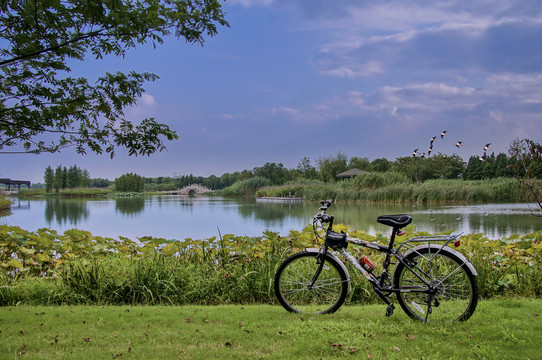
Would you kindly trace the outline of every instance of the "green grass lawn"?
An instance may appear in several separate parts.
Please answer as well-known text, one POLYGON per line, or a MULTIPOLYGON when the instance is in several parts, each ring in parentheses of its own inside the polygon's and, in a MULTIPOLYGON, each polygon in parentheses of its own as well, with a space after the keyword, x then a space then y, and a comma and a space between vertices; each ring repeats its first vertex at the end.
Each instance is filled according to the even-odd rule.
POLYGON ((278 306, 257 305, 193 306, 62 306, 54 307, 34 306, 0 307, 0 359, 269 359, 316 359, 323 358, 382 359, 542 359, 542 299, 501 299, 481 302, 471 319, 464 323, 441 326, 432 326, 411 320, 398 308, 392 317, 385 318, 385 305, 345 306, 336 314, 315 316, 290 314, 278 306))

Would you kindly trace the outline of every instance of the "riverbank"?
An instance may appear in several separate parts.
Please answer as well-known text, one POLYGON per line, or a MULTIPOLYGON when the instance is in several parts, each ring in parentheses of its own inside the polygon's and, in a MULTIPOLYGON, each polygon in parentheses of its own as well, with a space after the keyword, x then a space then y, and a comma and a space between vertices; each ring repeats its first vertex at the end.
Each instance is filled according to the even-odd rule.
POLYGON ((114 197, 129 197, 150 195, 158 193, 136 192, 117 192, 112 189, 106 188, 84 188, 62 189, 57 192, 46 192, 46 190, 42 188, 43 189, 27 189, 21 190, 18 196, 25 197, 40 197, 53 198, 57 197, 66 198, 91 198, 114 197))
MULTIPOLYGON (((290 183, 278 186, 268 186, 268 182, 258 178, 252 178, 238 182, 227 188, 209 193, 205 196, 242 197, 248 197, 268 199, 291 199, 311 201, 318 201, 331 198, 341 202, 436 204, 512 203, 531 202, 535 200, 530 195, 528 189, 519 186, 518 182, 513 178, 507 177, 484 180, 441 179, 422 182, 412 182, 404 175, 391 172, 385 173, 370 173, 358 176, 354 178, 335 182, 325 182, 314 180, 290 183)), ((58 192, 47 192, 43 189, 25 189, 20 191, 20 196, 64 197, 72 198, 83 197, 122 197, 161 194, 156 192, 120 193, 110 188, 77 188, 73 189, 63 189, 58 192)), ((542 180, 535 180, 533 186, 542 188, 542 180)))
POLYGON ((4 213, 9 213, 9 211, 11 207, 11 201, 1 196, 0 197, 0 215, 4 213))
MULTIPOLYGON (((239 236, 227 234, 222 237, 202 240, 171 240, 149 237, 140 238, 136 241, 121 237, 117 239, 99 237, 82 230, 70 230, 61 234, 44 228, 32 233, 13 226, 2 225, 0 229, 0 245, 4 248, 0 255, 0 306, 20 304, 47 305, 71 304, 116 305, 259 304, 276 304, 272 285, 276 268, 290 254, 304 248, 317 246, 310 225, 301 231, 292 231, 286 238, 268 230, 260 237, 239 236)), ((481 234, 462 235, 459 250, 469 258, 477 270, 480 296, 486 299, 501 296, 542 297, 542 233, 538 232, 529 235, 489 240, 481 234)), ((349 301, 353 304, 379 303, 368 282, 358 273, 351 270, 352 285, 349 301)), ((385 243, 388 239, 381 235, 373 236, 360 232, 349 232, 352 236, 368 241, 385 243)), ((375 263, 381 263, 383 258, 365 249, 351 248, 354 256, 369 255, 375 263)), ((410 225, 402 241, 415 236, 431 235, 425 232, 418 232, 410 225)), ((349 230, 341 224, 335 226, 336 231, 349 230)))

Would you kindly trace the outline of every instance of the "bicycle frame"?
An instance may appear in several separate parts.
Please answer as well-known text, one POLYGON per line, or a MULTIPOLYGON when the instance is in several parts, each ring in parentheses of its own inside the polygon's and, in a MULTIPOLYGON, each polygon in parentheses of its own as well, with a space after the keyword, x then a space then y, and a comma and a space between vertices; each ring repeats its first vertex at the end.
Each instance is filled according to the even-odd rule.
MULTIPOLYGON (((450 276, 459 270, 465 263, 477 276, 477 272, 470 262, 460 253, 447 246, 447 245, 454 241, 455 247, 459 246, 459 238, 461 234, 453 235, 431 236, 412 238, 400 244, 396 249, 394 248, 395 238, 400 229, 394 227, 391 234, 388 246, 353 238, 343 233, 337 233, 333 231, 333 216, 328 219, 329 224, 326 234, 326 241, 320 252, 324 258, 330 249, 338 251, 356 270, 363 274, 368 281, 373 285, 373 290, 388 306, 387 315, 393 313, 394 307, 393 302, 382 292, 391 293, 400 293, 415 292, 424 293, 432 296, 434 289, 442 283, 450 276), (463 263, 445 278, 440 280, 438 284, 432 284, 427 280, 428 275, 415 264, 410 264, 405 258, 412 252, 416 252, 419 246, 412 246, 413 243, 434 245, 435 251, 429 261, 431 261, 445 246, 449 251, 453 250, 463 263), (389 278, 388 269, 391 263, 392 257, 401 263, 413 274, 427 286, 425 288, 417 289, 397 289, 390 286, 386 286, 385 283, 389 278), (347 249, 348 244, 360 246, 385 254, 385 258, 382 265, 383 270, 378 276, 362 267, 359 262, 347 249), (408 250, 405 252, 400 251, 404 248, 408 250)), ((322 260, 310 283, 309 288, 313 286, 317 279, 323 267, 324 262, 322 260)), ((350 277, 347 270, 348 280, 350 282, 350 277)), ((425 249, 428 245, 420 245, 425 249)))
POLYGON ((275 275, 275 293, 282 306, 290 312, 331 313, 339 309, 347 297, 352 280, 346 265, 348 262, 369 281, 375 294, 387 304, 386 316, 392 315, 395 308, 393 301, 397 301, 406 314, 413 319, 428 322, 430 314, 434 314, 431 321, 465 321, 471 316, 476 307, 479 295, 476 279, 477 273, 474 267, 466 257, 453 248, 460 245, 459 238, 462 234, 415 237, 395 245, 396 237, 406 233, 403 229, 412 222, 412 216, 406 214, 382 215, 377 218, 377 222, 391 227, 392 231, 387 245, 366 241, 333 231, 333 223, 334 217, 326 213, 333 200, 321 201, 321 206, 313 219, 313 228, 316 238, 323 242, 322 247, 305 249, 289 256, 279 266, 275 275), (346 249, 349 245, 358 246, 383 254, 382 271, 375 270, 375 265, 365 257, 358 259, 346 249))

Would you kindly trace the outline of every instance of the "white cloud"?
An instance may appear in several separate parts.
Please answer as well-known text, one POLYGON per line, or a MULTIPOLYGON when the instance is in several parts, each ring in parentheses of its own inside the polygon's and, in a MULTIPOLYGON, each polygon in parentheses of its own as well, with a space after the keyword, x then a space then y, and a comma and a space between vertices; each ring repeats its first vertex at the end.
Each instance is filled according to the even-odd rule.
POLYGON ((384 72, 380 61, 370 61, 364 64, 354 64, 349 66, 345 65, 323 71, 323 73, 335 76, 348 78, 365 77, 384 72))
POLYGON ((464 1, 453 1, 428 3, 419 1, 356 2, 348 1, 342 6, 348 10, 331 12, 325 16, 322 9, 322 14, 305 19, 305 30, 321 34, 322 42, 319 46, 318 60, 314 62, 321 72, 330 76, 347 78, 366 77, 374 74, 389 73, 399 68, 405 69, 402 73, 437 71, 452 69, 459 71, 482 72, 519 71, 527 72, 542 68, 536 59, 540 56, 540 47, 523 48, 526 54, 518 52, 518 37, 527 43, 536 41, 542 22, 542 5, 531 2, 523 9, 514 1, 499 2, 479 0, 474 5, 464 1), (372 63, 378 67, 366 67, 372 63), (507 46, 514 50, 507 51, 507 46))
POLYGON ((263 5, 267 5, 271 4, 274 0, 228 0, 229 3, 233 4, 237 4, 241 5, 245 7, 258 6, 263 5))
POLYGON ((154 106, 156 103, 154 96, 147 94, 142 94, 141 99, 143 105, 148 106, 154 106))

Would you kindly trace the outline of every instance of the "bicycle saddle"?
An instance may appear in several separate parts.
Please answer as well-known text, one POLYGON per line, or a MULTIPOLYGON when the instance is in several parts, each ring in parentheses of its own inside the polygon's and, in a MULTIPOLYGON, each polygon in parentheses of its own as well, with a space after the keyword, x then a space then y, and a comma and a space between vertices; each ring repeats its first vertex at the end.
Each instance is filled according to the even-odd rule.
POLYGON ((400 228, 404 227, 411 223, 412 219, 411 215, 405 214, 400 214, 396 215, 383 215, 378 217, 377 220, 379 223, 393 227, 400 228))

